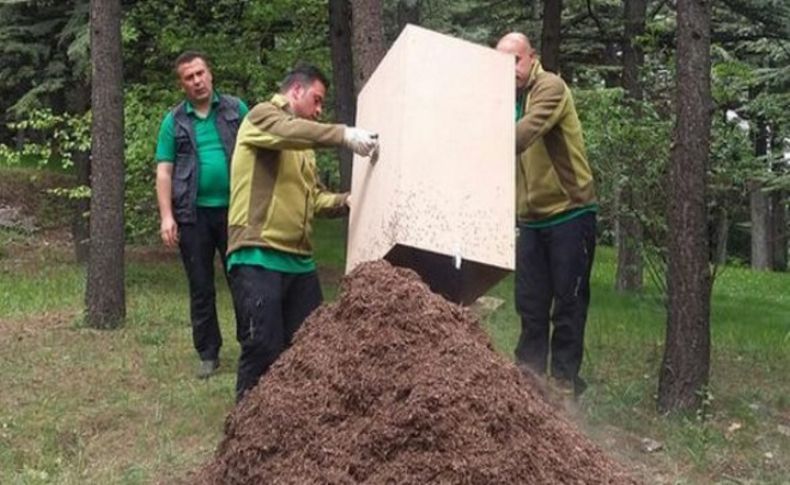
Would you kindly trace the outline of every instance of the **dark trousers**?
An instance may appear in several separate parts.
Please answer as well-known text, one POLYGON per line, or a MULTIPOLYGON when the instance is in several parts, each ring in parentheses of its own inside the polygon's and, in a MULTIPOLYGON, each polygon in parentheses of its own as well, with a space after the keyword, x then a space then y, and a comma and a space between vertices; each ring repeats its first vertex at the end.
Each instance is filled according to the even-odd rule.
POLYGON ((579 385, 578 373, 582 363, 584 332, 590 296, 589 280, 594 257, 596 220, 595 213, 588 213, 551 227, 536 229, 520 225, 517 246, 515 297, 517 310, 521 318, 522 330, 515 352, 517 362, 526 365, 539 374, 546 374, 548 357, 551 350, 551 373, 553 377, 579 385))
POLYGON ((290 346, 294 334, 311 312, 319 306, 323 299, 317 272, 294 274, 272 271, 260 266, 248 265, 237 265, 230 270, 231 289, 237 313, 237 338, 241 347, 237 374, 236 397, 237 403, 249 389, 253 388, 285 349, 290 346))
POLYGON ((179 246, 182 259, 188 277, 190 298, 190 313, 193 332, 193 342, 201 360, 217 360, 222 342, 216 308, 216 296, 214 278, 214 262, 215 252, 219 253, 224 268, 226 263, 227 233, 227 208, 208 208, 198 207, 195 224, 179 224, 179 246))

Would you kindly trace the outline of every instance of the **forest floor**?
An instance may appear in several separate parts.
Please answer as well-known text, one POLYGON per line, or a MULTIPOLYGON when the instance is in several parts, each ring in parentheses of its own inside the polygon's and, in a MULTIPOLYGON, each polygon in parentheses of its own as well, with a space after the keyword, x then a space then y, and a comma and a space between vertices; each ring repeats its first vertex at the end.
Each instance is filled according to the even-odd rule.
MULTIPOLYGON (((208 461, 223 436, 223 422, 232 409, 238 347, 227 286, 218 275, 218 305, 225 341, 219 375, 204 381, 194 378, 197 363, 189 330, 186 282, 177 253, 155 244, 128 247, 126 271, 127 317, 122 329, 101 332, 82 325, 85 269, 74 261, 66 217, 43 190, 49 182, 23 171, 4 172, 0 173, 0 207, 12 208, 34 226, 0 226, 0 383, 0 483, 171 483, 208 461)), ((790 276, 727 266, 717 279, 713 295, 711 377, 703 409, 692 415, 659 415, 655 406, 657 375, 663 353, 665 315, 660 297, 650 288, 640 295, 618 295, 613 289, 615 258, 612 248, 601 247, 596 256, 582 375, 591 383, 570 420, 645 483, 787 483, 790 476, 790 315, 790 276)), ((489 293, 505 302, 482 320, 496 350, 509 359, 520 329, 512 306, 512 278, 508 278, 489 293)), ((327 299, 334 299, 342 268, 341 225, 332 221, 317 226, 317 259, 327 299)))

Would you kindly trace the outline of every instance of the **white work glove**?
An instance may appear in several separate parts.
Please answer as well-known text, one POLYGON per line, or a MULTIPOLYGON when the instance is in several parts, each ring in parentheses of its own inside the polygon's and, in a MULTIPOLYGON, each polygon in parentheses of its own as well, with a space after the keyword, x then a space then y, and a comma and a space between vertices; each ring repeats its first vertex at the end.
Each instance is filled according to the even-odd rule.
POLYGON ((355 153, 362 156, 369 156, 378 150, 378 135, 363 129, 354 127, 346 127, 344 133, 344 138, 343 142, 345 146, 349 148, 355 153))

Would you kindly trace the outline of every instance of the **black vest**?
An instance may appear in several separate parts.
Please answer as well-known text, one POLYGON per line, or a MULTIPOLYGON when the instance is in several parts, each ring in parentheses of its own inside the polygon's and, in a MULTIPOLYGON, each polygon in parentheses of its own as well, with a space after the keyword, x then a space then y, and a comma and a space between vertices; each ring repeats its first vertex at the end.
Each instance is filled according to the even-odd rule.
MULTIPOLYGON (((196 135, 192 119, 186 112, 186 102, 183 101, 173 109, 175 129, 175 156, 172 180, 172 203, 174 218, 179 224, 186 223, 194 223, 196 219, 196 209, 199 169, 196 135)), ((242 120, 239 115, 239 98, 220 94, 219 103, 216 107, 217 112, 215 120, 215 124, 223 146, 229 171, 237 133, 242 120)))

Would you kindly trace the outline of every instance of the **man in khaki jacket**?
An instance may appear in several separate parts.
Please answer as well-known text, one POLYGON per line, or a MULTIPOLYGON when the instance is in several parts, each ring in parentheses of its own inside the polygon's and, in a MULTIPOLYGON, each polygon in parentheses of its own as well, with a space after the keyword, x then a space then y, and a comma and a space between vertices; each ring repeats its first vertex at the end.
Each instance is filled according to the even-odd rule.
POLYGON ((517 363, 541 374, 546 374, 549 352, 551 356, 550 369, 552 387, 570 396, 577 396, 587 386, 578 375, 582 360, 584 332, 590 295, 589 281, 594 255, 597 206, 591 169, 586 157, 581 128, 569 88, 560 77, 543 69, 527 37, 520 33, 509 33, 496 44, 498 50, 515 56, 517 95, 516 115, 517 191, 517 217, 518 231, 516 265, 516 307, 522 322, 522 332, 515 351, 517 363))
POLYGON ((378 147, 377 135, 360 129, 337 124, 325 124, 315 121, 321 113, 328 83, 326 77, 314 66, 300 65, 289 73, 281 84, 281 90, 268 101, 254 106, 239 128, 231 169, 231 190, 228 220, 228 267, 234 304, 238 313, 237 337, 241 345, 236 388, 237 403, 253 387, 291 341, 292 337, 303 321, 323 300, 312 252, 311 234, 313 215, 343 212, 350 206, 349 194, 328 193, 318 180, 314 147, 346 146, 361 156, 371 156, 378 147))

